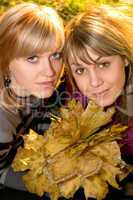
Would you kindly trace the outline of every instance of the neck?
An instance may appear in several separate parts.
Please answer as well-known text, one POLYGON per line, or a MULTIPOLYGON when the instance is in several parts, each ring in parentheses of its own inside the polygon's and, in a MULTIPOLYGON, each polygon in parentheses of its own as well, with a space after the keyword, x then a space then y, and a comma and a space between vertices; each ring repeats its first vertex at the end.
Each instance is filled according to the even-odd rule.
POLYGON ((10 97, 12 99, 18 104, 21 106, 25 106, 23 107, 28 106, 29 106, 35 102, 37 102, 39 99, 32 95, 23 96, 25 95, 23 95, 21 96, 15 93, 15 92, 12 88, 8 88, 7 90, 8 94, 10 97))

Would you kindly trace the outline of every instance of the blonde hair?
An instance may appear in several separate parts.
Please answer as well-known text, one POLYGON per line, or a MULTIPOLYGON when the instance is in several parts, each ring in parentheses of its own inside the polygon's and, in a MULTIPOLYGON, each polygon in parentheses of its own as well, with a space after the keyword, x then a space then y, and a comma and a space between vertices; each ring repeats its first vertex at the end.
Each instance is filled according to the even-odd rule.
POLYGON ((68 75, 72 83, 73 87, 76 87, 71 73, 70 66, 70 62, 76 62, 78 58, 83 60, 83 61, 87 62, 88 53, 87 52, 87 46, 91 47, 96 53, 102 56, 117 55, 127 58, 130 64, 130 74, 128 78, 133 74, 133 44, 132 40, 133 26, 133 17, 129 16, 124 13, 124 8, 122 11, 122 7, 114 7, 106 5, 102 5, 96 7, 96 6, 88 8, 88 10, 76 16, 70 21, 66 27, 66 31, 65 32, 66 36, 66 40, 64 48, 64 60, 66 64, 67 68, 69 72, 68 75))
POLYGON ((14 58, 30 56, 31 55, 50 51, 53 47, 53 43, 57 44, 57 48, 62 48, 64 43, 64 30, 62 21, 54 9, 49 7, 39 5, 32 3, 23 3, 11 8, 0 17, 0 88, 4 87, 4 76, 8 75, 8 68, 9 64, 14 58))

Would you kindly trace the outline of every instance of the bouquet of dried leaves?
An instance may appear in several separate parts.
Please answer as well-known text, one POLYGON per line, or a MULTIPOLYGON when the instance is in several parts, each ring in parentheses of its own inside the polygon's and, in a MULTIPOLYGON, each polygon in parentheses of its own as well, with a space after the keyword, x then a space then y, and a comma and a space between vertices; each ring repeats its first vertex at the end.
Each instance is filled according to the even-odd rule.
POLYGON ((49 193, 52 200, 56 200, 61 196, 68 198, 72 197, 79 187, 83 187, 86 198, 91 197, 101 200, 105 197, 108 192, 108 183, 114 187, 119 189, 119 186, 116 180, 122 180, 130 171, 124 161, 122 161, 119 146, 115 140, 122 138, 122 134, 127 128, 126 126, 114 125, 109 128, 103 128, 110 122, 115 111, 113 107, 109 108, 105 111, 102 107, 97 106, 94 102, 90 102, 85 111, 79 102, 73 100, 68 103, 68 108, 61 108, 61 117, 58 117, 52 122, 50 127, 44 135, 39 135, 31 130, 30 133, 24 136, 24 147, 20 147, 13 162, 12 166, 15 171, 27 171, 23 178, 24 183, 30 192, 35 193, 41 196, 46 192, 49 193))

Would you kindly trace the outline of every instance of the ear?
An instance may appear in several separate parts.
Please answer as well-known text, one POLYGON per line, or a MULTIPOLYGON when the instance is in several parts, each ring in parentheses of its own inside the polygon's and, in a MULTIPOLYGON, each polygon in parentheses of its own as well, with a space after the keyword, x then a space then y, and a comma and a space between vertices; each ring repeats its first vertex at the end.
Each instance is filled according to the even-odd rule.
POLYGON ((126 68, 129 64, 129 62, 127 58, 125 58, 125 60, 124 58, 125 66, 126 68))

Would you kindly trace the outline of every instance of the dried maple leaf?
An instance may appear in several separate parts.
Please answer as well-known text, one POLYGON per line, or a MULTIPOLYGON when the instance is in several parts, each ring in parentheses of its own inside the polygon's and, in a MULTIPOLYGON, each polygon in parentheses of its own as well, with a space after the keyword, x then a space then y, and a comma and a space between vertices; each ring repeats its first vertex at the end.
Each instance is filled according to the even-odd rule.
POLYGON ((80 103, 73 100, 69 102, 69 103, 67 108, 61 108, 61 117, 56 117, 56 120, 52 122, 50 127, 43 136, 41 136, 31 130, 29 134, 24 136, 24 147, 19 148, 12 165, 15 171, 22 171, 29 170, 23 178, 25 184, 29 191, 37 194, 41 197, 45 192, 49 193, 52 200, 56 200, 61 196, 68 198, 72 197, 79 187, 83 187, 86 198, 91 197, 101 200, 104 199, 108 191, 108 183, 114 187, 119 189, 119 186, 116 180, 116 177, 120 179, 124 178, 130 171, 124 161, 122 161, 119 146, 116 141, 116 139, 121 139, 123 133, 127 128, 126 126, 116 125, 109 128, 102 128, 110 122, 115 111, 113 107, 109 108, 105 111, 102 107, 100 107, 93 102, 89 103, 85 111, 80 103))

